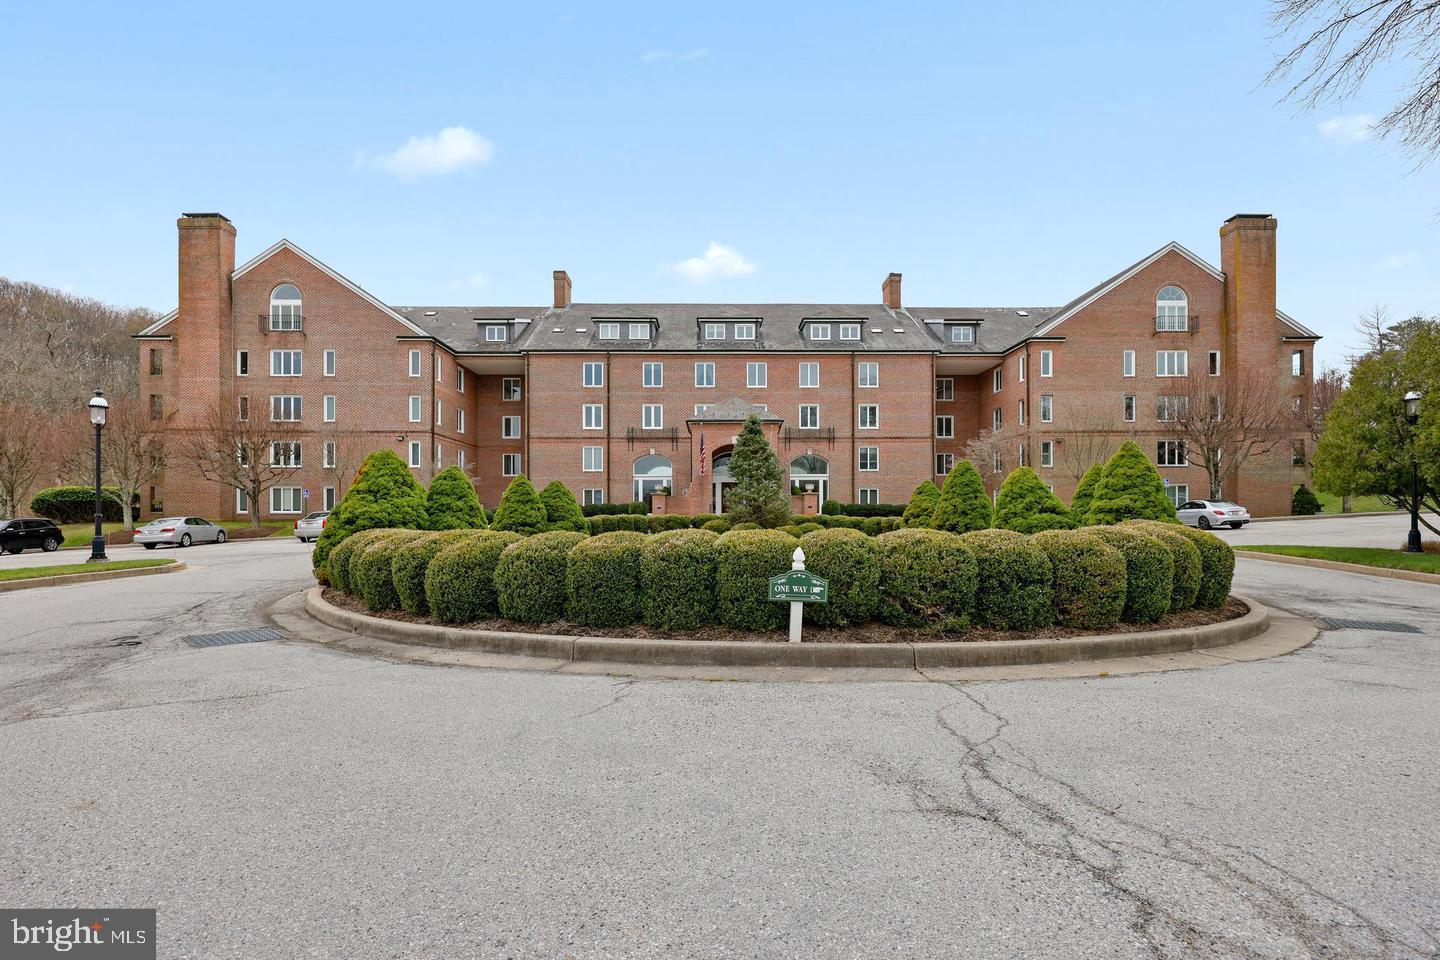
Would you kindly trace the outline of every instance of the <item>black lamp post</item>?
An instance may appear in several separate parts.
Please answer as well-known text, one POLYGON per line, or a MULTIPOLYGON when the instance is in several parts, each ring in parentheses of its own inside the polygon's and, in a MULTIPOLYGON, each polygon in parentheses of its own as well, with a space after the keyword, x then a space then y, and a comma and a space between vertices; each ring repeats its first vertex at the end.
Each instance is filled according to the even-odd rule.
POLYGON ((106 422, 109 405, 101 390, 97 389, 88 404, 91 422, 94 426, 95 436, 94 509, 94 536, 92 540, 92 552, 88 562, 106 561, 105 542, 102 526, 103 514, 102 507, 101 434, 106 422))
MULTIPOLYGON (((1419 527, 1419 496, 1418 463, 1412 453, 1411 514, 1411 528, 1408 535, 1406 552, 1415 553, 1423 552, 1419 527)), ((1416 391, 1409 391, 1404 398, 1404 418, 1411 427, 1418 425, 1421 394, 1416 391)))

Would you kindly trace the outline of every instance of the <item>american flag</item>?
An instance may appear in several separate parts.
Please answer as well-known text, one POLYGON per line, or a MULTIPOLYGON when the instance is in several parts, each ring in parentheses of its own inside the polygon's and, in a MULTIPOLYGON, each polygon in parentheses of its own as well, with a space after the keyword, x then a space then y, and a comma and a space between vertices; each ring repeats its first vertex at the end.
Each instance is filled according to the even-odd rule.
POLYGON ((700 477, 706 475, 706 451, 704 434, 703 433, 700 440, 699 453, 700 458, 699 473, 700 477))

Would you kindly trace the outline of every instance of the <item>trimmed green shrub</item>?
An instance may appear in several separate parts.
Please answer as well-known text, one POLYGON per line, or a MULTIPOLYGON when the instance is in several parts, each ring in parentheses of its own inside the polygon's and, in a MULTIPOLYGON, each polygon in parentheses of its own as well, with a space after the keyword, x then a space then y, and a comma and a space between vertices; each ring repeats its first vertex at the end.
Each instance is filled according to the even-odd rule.
POLYGON ((1171 597, 1168 612, 1175 613, 1192 607, 1199 592, 1203 573, 1203 563, 1198 549, 1181 531, 1181 525, 1149 520, 1131 520, 1122 525, 1139 529, 1158 539, 1170 549, 1174 566, 1171 597))
POLYGON ((560 621, 564 615, 567 596, 567 554, 577 544, 586 539, 586 534, 570 531, 555 531, 531 536, 508 546, 502 553, 495 570, 495 584, 499 597, 499 611, 504 618, 522 622, 541 623, 560 621))
POLYGON ((742 530, 736 529, 719 537, 715 545, 716 577, 716 609, 719 622, 734 629, 772 630, 781 628, 788 620, 788 604, 768 602, 768 578, 791 569, 792 555, 798 543, 795 538, 775 530, 742 530))
POLYGON ((1303 482, 1297 487, 1292 496, 1291 509, 1291 515, 1314 515, 1321 512, 1322 505, 1316 496, 1303 482))
POLYGON ((434 477, 426 494, 426 514, 425 529, 436 531, 456 529, 479 529, 485 526, 484 512, 469 477, 458 466, 451 466, 442 470, 434 477))
POLYGON ((940 491, 931 480, 927 479, 916 487, 903 513, 903 519, 907 527, 929 527, 940 498, 940 491))
POLYGON ((844 515, 861 518, 876 517, 902 517, 907 508, 908 504, 879 503, 865 503, 861 504, 842 504, 841 511, 844 515))
POLYGON ((873 618, 879 599, 880 563, 874 538, 853 530, 834 529, 805 534, 799 544, 805 552, 805 569, 828 580, 828 603, 804 604, 804 622, 827 627, 840 627, 865 623, 873 618))
POLYGON ((1126 566, 1126 597, 1122 620, 1133 623, 1147 623, 1157 621, 1166 614, 1170 604, 1174 575, 1174 560, 1170 549, 1164 543, 1135 526, 1089 526, 1080 529, 1119 549, 1126 566))
POLYGON ((567 486, 558 480, 553 480, 538 494, 545 513, 547 529, 587 532, 586 519, 577 500, 567 486))
POLYGON ((498 595, 495 585, 495 570, 503 550, 522 539, 517 533, 488 530, 478 532, 444 547, 430 562, 426 571, 424 587, 427 605, 433 618, 442 623, 464 623, 493 618, 499 614, 498 595))
POLYGON ((787 524, 776 528, 778 530, 791 536, 798 538, 803 535, 799 525, 793 524, 787 524))
POLYGON ((992 519, 992 506, 979 473, 970 461, 962 460, 955 465, 947 476, 940 492, 940 497, 931 520, 931 527, 961 534, 990 528, 992 519))
POLYGON ((605 515, 592 517, 587 520, 588 532, 593 535, 620 531, 637 532, 645 533, 650 531, 652 518, 647 516, 627 515, 605 515))
POLYGON ((751 522, 742 522, 734 524, 731 528, 733 530, 746 531, 750 531, 762 529, 759 524, 751 522))
POLYGON ((395 532, 393 528, 374 528, 351 535, 335 546, 327 563, 328 579, 329 585, 345 593, 358 594, 350 582, 349 573, 350 564, 356 552, 383 536, 395 532))
POLYGON ((814 532, 820 530, 827 529, 819 523, 811 522, 799 524, 798 529, 802 535, 814 532))
POLYGON ((1073 519, 1078 523, 1085 522, 1093 500, 1095 489, 1098 485, 1104 469, 1104 463, 1096 463, 1087 470, 1081 478, 1075 492, 1070 505, 1070 512, 1073 519))
POLYGON ((722 518, 708 521, 702 524, 701 529, 719 534, 727 533, 733 527, 729 521, 722 518))
POLYGON ((546 510, 530 481, 523 475, 518 475, 511 482, 503 494, 491 525, 493 529, 528 535, 544 531, 547 523, 546 510))
POLYGON ((1201 561, 1201 572, 1200 585, 1193 604, 1199 608, 1215 609, 1224 606, 1229 595, 1234 573, 1235 555, 1233 548, 1219 537, 1211 533, 1182 525, 1177 528, 1198 550, 1201 561))
POLYGON ((1126 600, 1126 563, 1120 551, 1094 536, 1075 529, 1040 531, 1032 537, 1032 543, 1048 554, 1052 569, 1052 598, 1055 623, 1061 626, 1085 629, 1101 629, 1113 626, 1121 619, 1126 600))
POLYGON ((1166 494, 1163 480, 1138 445, 1127 439, 1106 464, 1095 487, 1094 496, 1083 522, 1090 524, 1114 524, 1131 519, 1176 520, 1176 510, 1166 494))
MULTIPOLYGON (((45 488, 33 495, 30 501, 30 508, 34 515, 47 518, 59 524, 93 522, 94 512, 94 488, 90 486, 67 485, 45 488)), ((102 490, 101 513, 105 522, 117 522, 122 519, 121 494, 118 487, 104 486, 102 490)), ((132 504, 132 517, 138 513, 138 500, 132 504)))
POLYGON ((348 576, 354 593, 362 599, 368 609, 372 611, 384 611, 398 608, 401 604, 393 580, 392 560, 399 549, 425 534, 421 531, 399 530, 387 536, 379 538, 355 553, 352 557, 348 576))
POLYGON ((391 450, 379 450, 368 455, 361 465, 352 484, 330 515, 312 553, 312 564, 318 575, 325 576, 325 562, 336 544, 357 531, 376 528, 418 529, 424 525, 426 517, 425 491, 403 460, 391 450))
POLYGON ((982 530, 965 534, 960 538, 974 554, 977 562, 976 619, 979 624, 1003 630, 1029 630, 1049 625, 1053 615, 1052 579, 1053 573, 1048 555, 1024 535, 1012 531, 982 530))
POLYGON ((927 628, 939 631, 961 630, 969 625, 975 599, 977 580, 977 563, 974 555, 957 534, 923 528, 913 528, 884 533, 874 540, 878 553, 880 568, 878 616, 883 622, 896 627, 927 628))
POLYGON ((641 565, 648 537, 643 533, 622 531, 591 537, 575 544, 566 557, 567 619, 578 624, 597 627, 620 627, 639 622, 643 614, 643 587, 641 577, 641 565))
POLYGON ((825 515, 839 515, 843 514, 843 506, 839 501, 832 499, 827 499, 823 502, 821 512, 825 515))
POLYGON ((395 591, 402 609, 417 616, 424 616, 430 613, 425 591, 425 580, 428 568, 437 554, 447 547, 477 534, 482 531, 471 529, 452 529, 427 534, 406 543, 395 552, 391 562, 392 578, 395 591))
POLYGON ((719 514, 707 513, 694 514, 691 518, 691 527, 698 529, 702 528, 704 524, 716 519, 720 519, 719 514))
POLYGON ((1046 486, 1036 473, 1029 467, 1019 467, 1008 476, 999 489, 993 514, 993 527, 1029 534, 1050 530, 1067 530, 1076 526, 1066 507, 1046 486))
POLYGON ((645 518, 647 522, 647 532, 652 533, 660 533, 673 530, 686 529, 695 526, 691 517, 683 515, 655 515, 645 518))
POLYGON ((715 560, 717 533, 702 529, 671 531, 655 535, 646 542, 641 562, 641 582, 644 586, 644 622, 653 628, 665 630, 696 630, 715 620, 716 564, 715 560))

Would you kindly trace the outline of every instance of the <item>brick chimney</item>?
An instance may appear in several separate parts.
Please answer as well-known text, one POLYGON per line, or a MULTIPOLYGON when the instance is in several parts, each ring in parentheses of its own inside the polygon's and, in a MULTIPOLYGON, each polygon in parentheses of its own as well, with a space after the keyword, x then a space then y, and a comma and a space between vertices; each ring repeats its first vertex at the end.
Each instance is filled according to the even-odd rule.
POLYGON ((553 272, 554 292, 554 307, 558 309, 565 308, 572 304, 572 282, 566 270, 557 270, 553 272))
POLYGON ((1281 335, 1277 319, 1276 276, 1276 219, 1268 214, 1238 214, 1226 220, 1219 231, 1221 246, 1221 268, 1225 277, 1224 307, 1221 326, 1227 356, 1224 363, 1236 370, 1251 362, 1274 363, 1281 335))
POLYGON ((882 285, 882 303, 891 309, 898 310, 902 308, 901 289, 902 274, 891 272, 887 277, 882 285))
POLYGON ((231 308, 231 276, 235 267, 235 229, 227 218, 218 213, 185 213, 178 219, 178 314, 173 324, 177 366, 172 377, 174 397, 169 399, 186 419, 202 417, 219 398, 221 386, 233 370, 224 355, 230 342, 231 308))

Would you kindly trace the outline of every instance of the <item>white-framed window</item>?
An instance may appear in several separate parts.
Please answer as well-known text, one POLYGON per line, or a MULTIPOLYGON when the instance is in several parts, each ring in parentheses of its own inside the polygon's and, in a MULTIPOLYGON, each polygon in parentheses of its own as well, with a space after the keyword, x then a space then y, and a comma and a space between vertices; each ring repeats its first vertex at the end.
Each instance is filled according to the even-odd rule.
POLYGON ((818 404, 801 404, 798 409, 800 429, 818 429, 819 425, 819 408, 818 404))
POLYGON ((955 456, 953 453, 937 453, 935 461, 935 474, 938 476, 947 476, 954 466, 955 456))
POLYGON ((408 376, 417 378, 421 376, 421 370, 422 354, 420 350, 416 349, 411 349, 408 355, 408 376))
POLYGON ((457 365, 457 391, 464 394, 466 387, 466 373, 465 368, 457 365))
POLYGON ((434 374, 436 382, 443 382, 443 363, 441 355, 435 354, 433 358, 434 374))
POLYGON ((457 433, 465 433, 465 411, 463 407, 457 407, 457 433))
POLYGON ((501 435, 502 439, 519 439, 521 435, 521 417, 517 415, 508 415, 502 417, 501 422, 502 431, 501 435))
POLYGON ((747 388, 764 388, 768 386, 768 371, 766 362, 747 362, 747 388))
POLYGON ((954 439, 954 417, 949 415, 935 417, 935 437, 942 439, 954 439))
POLYGON ((756 325, 752 322, 734 323, 734 339, 739 340, 754 340, 756 337, 756 325))
POLYGON ((861 324, 852 322, 839 323, 839 339, 842 341, 859 341, 861 338, 861 324))
POLYGON ((806 326, 807 334, 807 339, 813 341, 827 341, 831 339, 831 327, 829 323, 811 323, 806 326))
POLYGON ((860 429, 878 429, 878 404, 863 404, 858 406, 858 418, 857 427, 860 429))
POLYGON ((819 388, 819 362, 808 361, 800 363, 798 367, 799 387, 804 388, 819 388))
POLYGON ((1166 494, 1172 505, 1178 509, 1180 505, 1190 500, 1188 484, 1167 484, 1165 488, 1166 494))
POLYGON ((663 362, 644 362, 642 373, 643 378, 642 382, 644 388, 658 388, 663 387, 663 362))
POLYGON ((704 325, 704 338, 707 340, 723 340, 725 337, 725 324, 722 322, 706 322, 704 325))
POLYGON ((633 322, 628 325, 628 340, 647 340, 651 339, 651 324, 643 322, 633 322))
POLYGON ((434 424, 437 428, 443 425, 443 410, 441 398, 436 398, 435 402, 434 417, 434 424))
POLYGON ((1123 412, 1124 422, 1136 422, 1136 398, 1133 394, 1124 396, 1123 412))
POLYGON ((1162 440, 1156 442, 1156 463, 1160 466, 1188 466, 1188 460, 1185 440, 1162 440))
POLYGON ((1177 286, 1167 285, 1158 292, 1156 299, 1156 310, 1155 327, 1156 331, 1181 332, 1188 330, 1188 301, 1186 293, 1177 286))
POLYGON ((1157 399, 1157 422, 1175 422, 1188 413, 1188 396, 1178 395, 1159 395, 1157 399))
POLYGON ((322 359, 323 375, 327 377, 332 377, 336 376, 337 370, 337 357, 335 349, 325 349, 322 354, 322 359))
POLYGON ((487 324, 485 327, 485 342, 505 342, 508 338, 508 330, 506 325, 500 324, 487 324))
POLYGON ((858 467, 860 471, 868 472, 879 471, 879 446, 861 446, 858 450, 858 467))
POLYGON ((1048 349, 1044 349, 1040 351, 1040 377, 1047 378, 1053 376, 1053 351, 1048 349))
POLYGON ((302 398, 297 395, 275 395, 270 397, 271 405, 271 420, 279 422, 293 422, 302 420, 302 398))
POLYGON ((270 492, 270 514, 300 514, 303 508, 302 487, 271 487, 270 492))
POLYGON ((582 385, 587 388, 598 388, 604 386, 604 365, 600 362, 584 362, 583 367, 583 374, 582 385))
POLYGON ((249 396, 245 395, 241 395, 237 397, 237 421, 242 422, 249 422, 249 396))
POLYGON ((1134 377, 1136 374, 1136 352, 1133 350, 1126 350, 1123 352, 1122 365, 1122 376, 1127 377, 1134 377))
POLYGON ((287 468, 297 468, 302 466, 301 442, 297 441, 272 441, 270 445, 270 455, 269 462, 272 467, 287 468))
POLYGON ((436 470, 443 469, 443 454, 441 442, 436 441, 434 445, 434 465, 436 470))
POLYGON ((582 472, 603 472, 603 446, 583 446, 582 451, 582 472))
POLYGON ((715 385, 715 366, 714 362, 695 362, 695 386, 698 388, 713 388, 715 385))
POLYGON ((236 376, 249 376, 249 350, 238 350, 236 353, 236 376))
POLYGON ((1023 382, 1026 380, 1027 368, 1027 356, 1021 355, 1017 359, 1017 382, 1023 382))
POLYGON ((334 469, 336 465, 337 443, 333 440, 325 440, 322 446, 322 467, 326 469, 334 469))
POLYGON ((1295 377, 1300 377, 1304 375, 1305 371, 1305 355, 1303 350, 1293 350, 1291 356, 1291 375, 1295 377))
POLYGON ((408 450, 407 465, 412 468, 419 468, 421 465, 422 457, 421 442, 417 440, 408 442, 408 450))
POLYGON ((521 471, 521 455, 517 453, 502 454, 502 476, 507 477, 514 477, 519 475, 521 471))
POLYGON ((1002 390, 1003 380, 1003 372, 1001 367, 996 367, 992 372, 992 392, 997 393, 1002 390))
POLYGON ((1188 375, 1188 352, 1181 350, 1165 350, 1156 352, 1156 377, 1182 377, 1188 375))
POLYGON ((663 428, 663 404, 647 404, 642 406, 642 428, 658 430, 663 428))
POLYGON ((582 503, 585 505, 594 505, 605 503, 604 491, 602 488, 587 488, 582 490, 582 503))
POLYGON ((869 487, 871 488, 859 488, 858 492, 859 496, 859 503, 863 505, 873 505, 879 503, 879 493, 878 488, 869 487))
POLYGON ((521 378, 515 377, 502 378, 502 401, 510 402, 522 400, 522 382, 521 378))
MULTIPOLYGON (((1003 455, 998 450, 992 453, 992 473, 997 475, 1002 473, 1004 468, 1003 455)), ((995 496, 992 493, 992 502, 995 496)))
POLYGON ((694 404, 694 416, 698 417, 707 412, 711 408, 712 404, 694 404))
POLYGON ((862 388, 879 388, 879 362, 866 361, 858 363, 858 386, 862 388))
POLYGON ((956 324, 950 326, 950 338, 951 342, 960 343, 973 343, 975 340, 975 327, 971 324, 956 324))
POLYGON ((602 404, 583 404, 582 409, 582 430, 602 430, 604 426, 604 408, 602 404))
POLYGON ((325 486, 323 489, 322 502, 323 500, 323 509, 329 511, 333 511, 336 505, 337 499, 337 491, 335 486, 325 486))
POLYGON ((597 324, 597 338, 603 340, 620 340, 620 324, 616 322, 601 322, 597 324))
POLYGON ((1018 446, 1018 465, 1023 467, 1028 465, 1028 453, 1026 444, 1023 440, 1018 446))
POLYGON ((270 376, 275 377, 298 377, 302 375, 302 350, 270 350, 270 376))
POLYGON ((1023 426, 1026 422, 1026 402, 1023 398, 1018 401, 1018 424, 1023 426))
POLYGON ((1050 440, 1042 440, 1040 443, 1040 467, 1054 467, 1054 441, 1050 440))
POLYGON ((1053 422, 1053 395, 1049 394, 1042 394, 1040 397, 1040 422, 1047 423, 1053 422))
POLYGON ((954 379, 949 377, 936 378, 935 383, 935 400, 943 402, 954 400, 954 379))
POLYGON ((299 289, 292 284, 285 283, 276 287, 271 293, 269 322, 271 331, 297 331, 302 329, 302 299, 299 289))
POLYGON ((992 432, 1001 429, 1003 422, 1003 413, 1001 408, 997 407, 992 410, 992 432))
POLYGON ((418 423, 422 421, 422 397, 418 395, 411 395, 408 399, 408 418, 410 423, 418 423))
POLYGON ((324 422, 335 422, 337 418, 337 397, 334 395, 327 395, 323 397, 323 418, 324 422))
POLYGON ((1221 372, 1221 352, 1217 350, 1213 350, 1208 352, 1208 371, 1210 376, 1219 376, 1221 372))

